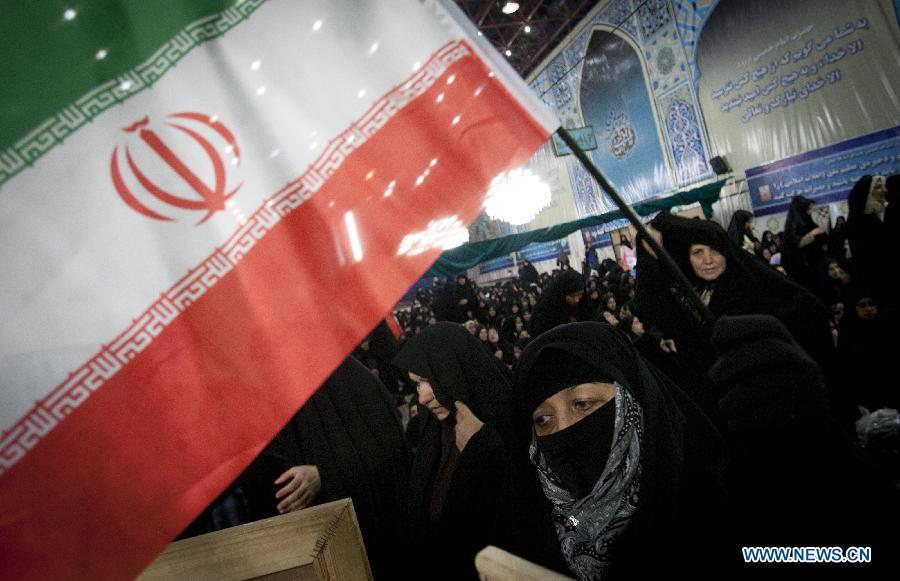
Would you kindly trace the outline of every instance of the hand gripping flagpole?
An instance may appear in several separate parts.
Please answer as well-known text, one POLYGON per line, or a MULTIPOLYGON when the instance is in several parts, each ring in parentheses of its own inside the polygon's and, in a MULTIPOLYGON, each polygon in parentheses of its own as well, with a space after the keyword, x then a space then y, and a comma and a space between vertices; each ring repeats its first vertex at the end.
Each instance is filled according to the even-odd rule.
POLYGON ((716 319, 708 306, 703 302, 685 275, 655 237, 650 234, 643 223, 634 211, 621 197, 568 132, 561 127, 556 131, 560 137, 570 148, 581 163, 598 183, 606 194, 610 196, 639 234, 650 246, 656 255, 659 262, 680 286, 696 311, 701 317, 703 322, 711 326, 716 319))

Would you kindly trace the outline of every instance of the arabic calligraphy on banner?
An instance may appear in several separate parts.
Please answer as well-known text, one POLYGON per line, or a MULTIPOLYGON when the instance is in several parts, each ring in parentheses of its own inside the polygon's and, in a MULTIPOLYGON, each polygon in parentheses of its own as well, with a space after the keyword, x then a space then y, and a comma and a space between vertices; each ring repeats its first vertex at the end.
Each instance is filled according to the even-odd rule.
POLYGON ((900 118, 900 32, 896 20, 884 16, 893 12, 890 0, 851 2, 844 0, 793 0, 789 2, 761 2, 754 0, 719 0, 706 18, 697 42, 698 95, 709 133, 712 151, 726 158, 737 172, 894 127, 900 118))
MULTIPOLYGON (((769 115, 774 109, 791 107, 798 100, 804 100, 827 85, 836 84, 843 79, 840 68, 832 66, 847 57, 858 55, 866 47, 861 35, 870 28, 868 19, 863 17, 832 30, 818 41, 810 39, 798 50, 786 50, 768 63, 746 71, 736 79, 727 81, 718 89, 711 92, 710 97, 715 101, 721 101, 720 110, 727 113, 746 105, 739 119, 745 124, 758 115, 769 115), (741 91, 752 82, 754 87, 745 93, 741 91), (843 40, 851 35, 855 36, 847 42, 843 40)), ((815 26, 810 24, 795 33, 785 36, 759 53, 746 64, 754 64, 788 44, 813 34, 815 26)))
POLYGON ((567 239, 563 239, 547 242, 535 242, 528 245, 517 253, 518 261, 514 261, 514 256, 511 254, 486 261, 479 265, 479 273, 483 275, 488 273, 511 269, 518 263, 520 264, 522 260, 527 260, 534 263, 552 259, 556 259, 561 251, 566 254, 570 254, 570 247, 567 239))
POLYGON ((527 260, 533 263, 557 258, 561 251, 568 255, 570 251, 568 239, 564 238, 563 239, 547 242, 535 242, 528 245, 519 252, 520 260, 527 260))
POLYGON ((508 255, 488 260, 478 265, 480 274, 484 275, 493 272, 510 269, 514 266, 514 263, 512 255, 508 255))
POLYGON ((893 128, 871 134, 758 167, 746 170, 747 181, 755 214, 759 216, 785 211, 792 198, 798 195, 813 199, 818 205, 845 200, 856 181, 864 175, 889 175, 900 173, 900 125, 893 128))

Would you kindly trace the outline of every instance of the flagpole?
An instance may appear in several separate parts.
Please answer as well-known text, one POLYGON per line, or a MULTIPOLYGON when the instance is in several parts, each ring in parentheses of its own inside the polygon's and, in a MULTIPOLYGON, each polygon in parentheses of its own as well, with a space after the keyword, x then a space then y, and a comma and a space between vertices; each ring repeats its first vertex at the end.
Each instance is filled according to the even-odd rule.
POLYGON ((682 288, 694 308, 700 315, 704 323, 711 325, 716 319, 708 306, 703 302, 685 275, 655 237, 650 234, 638 216, 606 179, 585 152, 565 129, 561 127, 556 131, 560 137, 570 148, 574 154, 585 168, 599 184, 606 194, 610 196, 641 237, 649 244, 663 267, 682 288))

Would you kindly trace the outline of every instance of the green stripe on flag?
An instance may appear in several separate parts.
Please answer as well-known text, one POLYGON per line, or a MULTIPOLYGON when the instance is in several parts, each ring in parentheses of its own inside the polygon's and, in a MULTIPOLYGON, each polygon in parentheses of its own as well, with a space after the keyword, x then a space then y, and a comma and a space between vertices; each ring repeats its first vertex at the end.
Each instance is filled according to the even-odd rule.
POLYGON ((62 141, 71 133, 104 111, 149 87, 194 48, 225 33, 251 15, 266 0, 41 0, 24 2, 4 2, 0 11, 0 36, 3 54, 0 60, 0 160, 0 185, 62 141))

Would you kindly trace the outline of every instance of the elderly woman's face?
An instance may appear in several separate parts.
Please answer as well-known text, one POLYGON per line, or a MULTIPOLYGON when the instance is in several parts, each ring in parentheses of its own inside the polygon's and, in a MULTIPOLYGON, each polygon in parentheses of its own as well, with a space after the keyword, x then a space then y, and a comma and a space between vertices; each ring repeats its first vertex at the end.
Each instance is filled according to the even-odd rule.
POLYGON ((691 244, 689 251, 689 257, 692 268, 696 276, 708 282, 714 281, 725 272, 726 266, 726 260, 725 256, 715 249, 707 245, 701 244, 691 244))
POLYGON ((599 409, 615 397, 615 385, 610 383, 586 383, 561 390, 545 400, 533 411, 532 419, 534 429, 536 436, 546 436, 568 428, 599 409))

